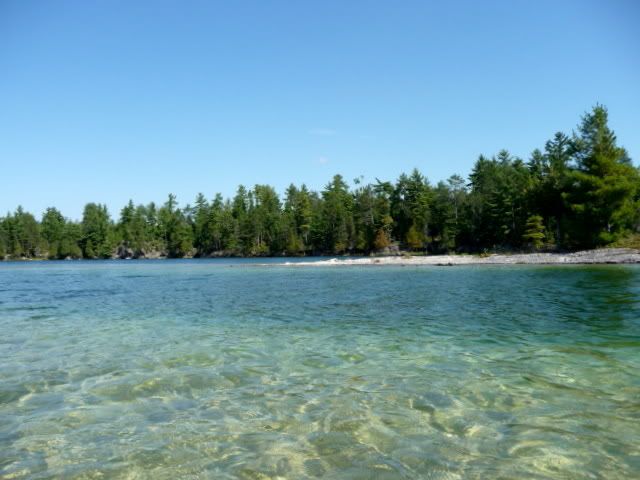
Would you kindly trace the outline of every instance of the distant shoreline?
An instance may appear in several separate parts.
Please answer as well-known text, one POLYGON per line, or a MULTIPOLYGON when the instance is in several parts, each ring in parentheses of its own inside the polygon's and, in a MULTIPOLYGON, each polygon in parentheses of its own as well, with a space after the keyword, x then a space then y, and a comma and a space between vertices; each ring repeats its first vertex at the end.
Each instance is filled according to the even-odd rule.
MULTIPOLYGON (((185 257, 181 259, 208 260, 239 259, 282 258, 283 262, 268 262, 265 266, 370 266, 429 266, 486 265, 587 265, 610 264, 640 264, 640 250, 627 248, 605 248, 567 253, 504 253, 482 254, 467 254, 399 255, 383 255, 379 256, 345 257, 324 255, 316 257, 321 259, 305 261, 303 257, 294 257, 301 260, 292 262, 284 260, 292 257, 225 256, 209 257, 185 257)), ((125 258, 52 260, 44 258, 10 258, 0 259, 0 264, 4 262, 45 262, 86 261, 93 262, 135 260, 171 260, 172 258, 162 256, 156 257, 125 258)))
POLYGON ((453 255, 399 256, 373 257, 344 259, 334 258, 327 260, 308 262, 292 262, 284 264, 292 266, 365 266, 370 265, 421 266, 425 265, 440 266, 471 265, 585 265, 608 264, 640 264, 640 250, 621 248, 589 250, 570 253, 524 253, 477 255, 451 254, 453 255))

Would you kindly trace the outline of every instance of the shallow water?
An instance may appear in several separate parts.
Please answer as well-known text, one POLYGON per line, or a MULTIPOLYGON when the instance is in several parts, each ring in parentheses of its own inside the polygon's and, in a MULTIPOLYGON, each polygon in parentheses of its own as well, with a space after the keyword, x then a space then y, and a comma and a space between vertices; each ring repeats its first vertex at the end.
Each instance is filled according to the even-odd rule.
POLYGON ((635 266, 564 267, 305 267, 257 266, 251 261, 186 261, 3 263, 0 273, 0 478, 224 478, 473 479, 500 478, 623 479, 640 478, 640 268, 635 266))

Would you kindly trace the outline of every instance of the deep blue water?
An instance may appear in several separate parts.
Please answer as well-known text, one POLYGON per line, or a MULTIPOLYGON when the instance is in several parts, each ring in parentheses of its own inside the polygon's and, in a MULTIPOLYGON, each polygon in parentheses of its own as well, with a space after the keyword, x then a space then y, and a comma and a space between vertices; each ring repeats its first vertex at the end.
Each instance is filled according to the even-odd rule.
POLYGON ((276 265, 283 259, 237 260, 211 260, 1 263, 0 277, 0 478, 230 478, 469 479, 506 478, 619 479, 640 478, 640 268, 636 266, 302 267, 276 265))

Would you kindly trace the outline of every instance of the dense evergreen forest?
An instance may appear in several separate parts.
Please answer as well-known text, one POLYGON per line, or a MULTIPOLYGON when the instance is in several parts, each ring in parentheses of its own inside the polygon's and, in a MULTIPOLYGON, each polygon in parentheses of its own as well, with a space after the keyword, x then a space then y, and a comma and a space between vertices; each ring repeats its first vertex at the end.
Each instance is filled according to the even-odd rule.
POLYGON ((573 135, 558 133, 525 161, 503 150, 493 157, 479 156, 467 180, 456 174, 434 186, 417 170, 400 176, 394 183, 386 181, 364 184, 357 178, 352 188, 337 174, 320 193, 291 184, 282 200, 272 186, 256 185, 250 190, 241 185, 232 199, 224 199, 219 193, 210 202, 202 193, 197 196, 194 204, 180 208, 174 194, 163 204, 136 205, 131 201, 121 210, 117 222, 112 219, 105 205, 90 203, 86 205, 81 222, 71 221, 55 208, 48 208, 39 221, 20 207, 0 219, 0 258, 98 258, 166 256, 170 257, 232 255, 295 255, 388 252, 393 249, 420 252, 507 250, 572 250, 606 245, 638 231, 640 223, 640 174, 608 126, 607 109, 599 105, 584 115, 573 135))

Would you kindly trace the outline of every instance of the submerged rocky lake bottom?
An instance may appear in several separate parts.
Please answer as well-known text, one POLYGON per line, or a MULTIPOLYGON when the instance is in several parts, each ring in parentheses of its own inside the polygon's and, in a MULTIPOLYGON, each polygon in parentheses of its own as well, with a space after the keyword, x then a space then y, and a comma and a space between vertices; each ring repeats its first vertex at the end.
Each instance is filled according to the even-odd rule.
POLYGON ((218 479, 344 479, 619 479, 640 478, 640 266, 591 266, 331 267, 259 265, 257 261, 206 260, 0 263, 0 479, 96 478, 149 479, 205 478, 218 479))

